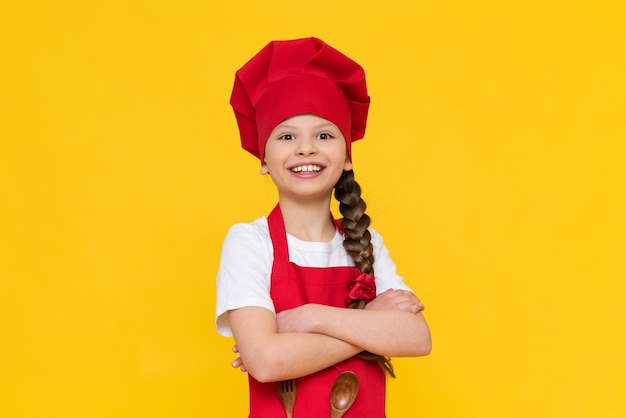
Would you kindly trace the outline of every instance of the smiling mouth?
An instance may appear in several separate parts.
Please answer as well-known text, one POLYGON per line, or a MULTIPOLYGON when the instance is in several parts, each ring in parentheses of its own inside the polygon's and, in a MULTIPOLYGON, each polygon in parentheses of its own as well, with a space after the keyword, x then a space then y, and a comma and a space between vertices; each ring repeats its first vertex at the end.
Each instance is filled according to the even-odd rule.
POLYGON ((318 165, 300 165, 302 166, 297 166, 290 169, 290 171, 294 172, 295 173, 310 173, 317 172, 321 171, 324 168, 318 165))

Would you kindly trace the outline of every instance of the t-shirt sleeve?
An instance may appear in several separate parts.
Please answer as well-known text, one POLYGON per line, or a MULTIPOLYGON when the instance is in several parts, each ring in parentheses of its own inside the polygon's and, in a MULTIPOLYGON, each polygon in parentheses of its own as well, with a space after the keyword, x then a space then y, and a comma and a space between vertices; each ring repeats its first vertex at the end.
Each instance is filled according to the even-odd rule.
POLYGON ((397 272, 395 263, 391 258, 388 250, 384 243, 381 235, 374 229, 369 229, 372 236, 372 243, 374 247, 374 255, 375 259, 374 266, 374 271, 376 279, 376 285, 377 295, 389 289, 396 289, 407 290, 413 292, 411 288, 408 287, 401 276, 397 272))
POLYGON ((215 319, 218 332, 224 336, 233 336, 229 325, 227 311, 244 307, 253 306, 265 308, 275 313, 274 305, 270 296, 270 281, 272 258, 271 248, 268 248, 267 240, 259 231, 249 224, 240 223, 232 226, 228 232, 222 246, 219 269, 217 275, 217 290, 215 319))

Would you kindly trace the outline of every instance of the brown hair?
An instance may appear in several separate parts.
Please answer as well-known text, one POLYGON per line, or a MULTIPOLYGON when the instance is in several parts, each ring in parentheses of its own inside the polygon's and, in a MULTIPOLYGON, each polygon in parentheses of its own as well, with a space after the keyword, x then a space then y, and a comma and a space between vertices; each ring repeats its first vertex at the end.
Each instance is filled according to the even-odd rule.
MULTIPOLYGON (((361 188, 355 179, 353 169, 343 172, 335 187, 335 197, 339 202, 339 210, 343 216, 342 225, 344 232, 344 238, 343 245, 353 259, 356 267, 360 269, 362 273, 368 274, 374 277, 374 263, 373 246, 371 242, 371 235, 368 228, 372 219, 365 213, 366 203, 361 197, 361 188)), ((378 355, 364 351, 358 355, 363 358, 377 361, 384 371, 395 378, 395 374, 389 357, 378 355)), ((358 301, 348 307, 362 310, 365 306, 365 301, 358 301)))

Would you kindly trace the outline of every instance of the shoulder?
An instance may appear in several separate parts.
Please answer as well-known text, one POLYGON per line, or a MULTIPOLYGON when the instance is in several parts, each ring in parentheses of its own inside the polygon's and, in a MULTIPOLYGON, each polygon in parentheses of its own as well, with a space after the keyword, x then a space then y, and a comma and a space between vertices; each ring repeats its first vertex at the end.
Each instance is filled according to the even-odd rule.
POLYGON ((389 251, 384 242, 382 236, 376 230, 369 228, 371 236, 371 241, 374 248, 374 256, 375 260, 374 267, 376 274, 377 292, 380 293, 388 289, 399 289, 412 291, 405 283, 402 277, 397 272, 396 265, 390 255, 389 251))
POLYGON ((382 264, 386 264, 393 263, 390 256, 389 251, 383 239, 382 235, 372 228, 369 229, 371 236, 371 242, 373 247, 375 263, 380 267, 382 264))
POLYGON ((224 239, 222 246, 222 258, 231 254, 236 257, 271 254, 272 248, 267 221, 266 217, 261 217, 249 223, 236 223, 230 227, 224 239))
POLYGON ((373 246, 376 250, 378 250, 384 246, 384 243, 382 235, 376 230, 375 229, 370 227, 368 229, 370 233, 371 237, 371 242, 373 246))
POLYGON ((229 228, 225 238, 225 243, 235 241, 244 241, 249 242, 250 240, 255 241, 263 241, 269 238, 269 231, 266 217, 261 217, 251 222, 247 223, 242 222, 234 224, 229 228))

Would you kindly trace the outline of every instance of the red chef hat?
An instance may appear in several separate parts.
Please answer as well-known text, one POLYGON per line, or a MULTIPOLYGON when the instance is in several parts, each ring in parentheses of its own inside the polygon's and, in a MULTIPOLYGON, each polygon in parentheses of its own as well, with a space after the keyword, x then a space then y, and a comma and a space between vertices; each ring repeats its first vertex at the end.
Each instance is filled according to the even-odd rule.
POLYGON ((240 132, 242 147, 263 161, 265 146, 270 133, 278 124, 292 116, 311 113, 333 122, 341 131, 346 141, 349 154, 352 142, 364 137, 370 99, 367 93, 364 71, 360 65, 317 38, 302 39, 282 41, 272 41, 237 71, 230 102, 234 110, 240 132))

